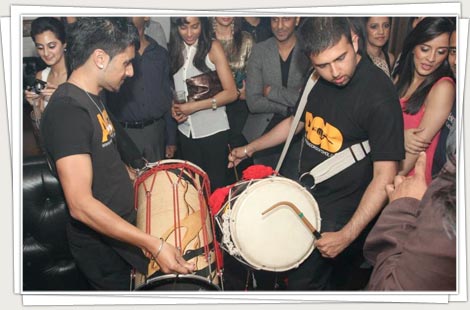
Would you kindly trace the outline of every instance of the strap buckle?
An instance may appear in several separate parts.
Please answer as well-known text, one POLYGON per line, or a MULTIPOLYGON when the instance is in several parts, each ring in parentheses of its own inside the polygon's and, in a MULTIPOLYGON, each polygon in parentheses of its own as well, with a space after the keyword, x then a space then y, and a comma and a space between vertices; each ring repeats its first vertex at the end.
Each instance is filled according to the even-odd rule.
POLYGON ((303 173, 299 178, 298 180, 301 185, 308 189, 312 190, 315 188, 316 184, 314 176, 310 174, 310 171, 303 173), (304 178, 307 177, 311 177, 307 179, 304 178))

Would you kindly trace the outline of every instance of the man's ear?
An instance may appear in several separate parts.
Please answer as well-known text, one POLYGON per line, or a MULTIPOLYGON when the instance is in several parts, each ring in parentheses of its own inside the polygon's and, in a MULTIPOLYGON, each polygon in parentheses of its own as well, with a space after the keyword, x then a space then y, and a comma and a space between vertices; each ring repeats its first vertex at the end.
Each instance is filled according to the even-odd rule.
POLYGON ((104 69, 107 64, 109 60, 109 56, 104 50, 100 49, 97 49, 93 51, 92 56, 94 64, 100 69, 104 69))
POLYGON ((298 27, 300 22, 300 17, 296 17, 295 20, 295 26, 298 27))
POLYGON ((353 32, 351 37, 353 46, 355 53, 359 52, 358 51, 359 45, 359 36, 356 34, 354 33, 353 32))

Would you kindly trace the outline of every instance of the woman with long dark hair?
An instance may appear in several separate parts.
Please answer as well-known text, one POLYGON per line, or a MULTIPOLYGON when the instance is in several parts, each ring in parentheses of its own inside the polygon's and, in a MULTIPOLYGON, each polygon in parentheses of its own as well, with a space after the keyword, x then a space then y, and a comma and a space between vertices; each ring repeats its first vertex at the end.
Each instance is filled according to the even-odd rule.
MULTIPOLYGON (((252 48, 255 43, 253 37, 247 32, 241 30, 242 17, 212 17, 212 37, 221 43, 230 66, 237 88, 238 99, 226 106, 226 111, 230 126, 230 130, 229 143, 232 148, 247 144, 247 142, 242 133, 248 114, 248 109, 246 101, 246 88, 245 84, 246 78, 246 67, 252 48)), ((248 161, 244 164, 233 169, 237 169, 237 173, 231 170, 228 173, 229 184, 235 182, 237 175, 241 176, 242 172, 248 165, 253 164, 252 161, 248 161)))
POLYGON ((35 45, 37 53, 47 66, 44 70, 38 71, 35 78, 44 82, 44 88, 38 92, 33 89, 29 89, 25 90, 25 99, 33 106, 33 119, 38 126, 42 114, 47 104, 50 97, 60 84, 64 83, 67 79, 67 69, 65 60, 66 40, 65 28, 63 24, 59 19, 52 17, 40 17, 32 21, 31 28, 31 37, 35 45))
POLYGON ((429 184, 431 180, 431 171, 434 154, 439 137, 439 133, 451 110, 455 97, 455 84, 447 58, 448 54, 450 36, 452 32, 452 23, 448 18, 436 17, 429 17, 423 19, 405 39, 401 60, 403 64, 395 84, 400 97, 400 101, 403 111, 405 134, 405 141, 406 159, 402 161, 399 174, 406 175, 411 174, 420 150, 425 149, 427 155, 426 180, 429 184))
POLYGON ((171 17, 171 25, 169 47, 171 71, 174 79, 176 93, 183 92, 187 97, 188 91, 186 79, 215 70, 222 86, 222 90, 211 98, 183 103, 173 103, 172 114, 178 123, 179 139, 181 150, 181 157, 194 163, 202 168, 209 176, 212 190, 226 185, 226 178, 229 136, 229 124, 226 112, 225 105, 237 100, 237 89, 228 63, 221 44, 217 41, 210 38, 210 24, 207 17, 171 17))

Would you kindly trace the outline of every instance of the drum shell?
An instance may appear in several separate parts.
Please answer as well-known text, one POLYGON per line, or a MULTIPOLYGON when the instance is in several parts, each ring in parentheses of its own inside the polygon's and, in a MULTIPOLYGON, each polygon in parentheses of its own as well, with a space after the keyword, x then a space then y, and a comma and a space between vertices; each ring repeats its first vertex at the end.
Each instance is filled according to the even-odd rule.
MULTIPOLYGON (((219 285, 218 269, 214 247, 214 233, 209 209, 207 205, 209 193, 209 183, 207 175, 202 169, 189 162, 174 160, 163 160, 140 176, 135 184, 135 191, 137 215, 136 226, 143 231, 164 240, 176 247, 181 247, 182 256, 189 262, 195 264, 196 268, 195 273, 206 276, 208 282, 215 285, 219 285)), ((163 275, 156 261, 150 261, 147 276, 136 272, 134 279, 134 287, 140 287, 151 282, 154 283, 158 279, 169 279, 163 275)))

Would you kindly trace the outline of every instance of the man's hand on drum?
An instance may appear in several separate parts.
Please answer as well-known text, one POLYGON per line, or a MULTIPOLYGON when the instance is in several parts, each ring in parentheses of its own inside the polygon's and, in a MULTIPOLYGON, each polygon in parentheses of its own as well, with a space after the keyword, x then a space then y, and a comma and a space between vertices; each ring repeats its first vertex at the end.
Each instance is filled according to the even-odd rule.
POLYGON ((232 149, 228 156, 228 168, 232 168, 236 166, 243 160, 247 158, 252 156, 253 154, 252 148, 248 147, 250 146, 248 145, 240 147, 239 147, 232 149))
POLYGON ((151 248, 143 250, 145 255, 150 259, 155 259, 158 264, 163 272, 167 274, 173 273, 174 274, 188 274, 194 272, 195 268, 195 265, 184 260, 179 251, 172 245, 157 238, 153 237, 156 240, 152 244, 151 248))
POLYGON ((323 257, 328 258, 334 258, 342 252, 353 240, 350 240, 349 236, 341 230, 336 232, 328 232, 322 233, 322 238, 315 241, 315 245, 318 249, 323 257))

